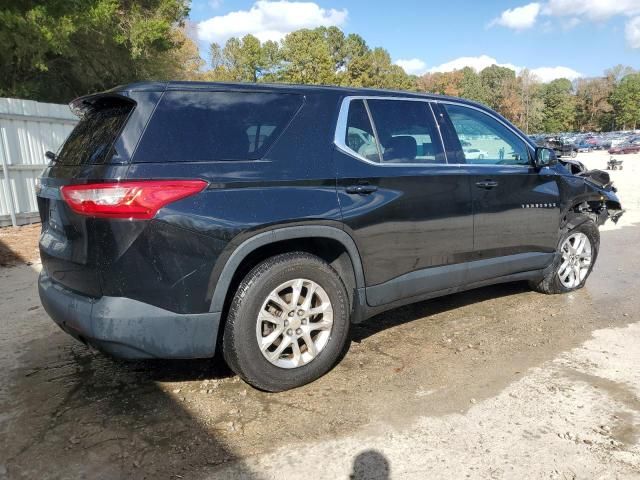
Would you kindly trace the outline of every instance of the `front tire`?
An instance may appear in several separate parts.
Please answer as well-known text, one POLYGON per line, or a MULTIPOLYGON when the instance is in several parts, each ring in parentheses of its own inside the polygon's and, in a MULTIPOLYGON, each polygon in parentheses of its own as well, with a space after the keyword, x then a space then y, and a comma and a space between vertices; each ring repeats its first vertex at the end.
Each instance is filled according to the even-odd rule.
POLYGON ((598 228, 592 220, 588 219, 564 234, 560 240, 558 250, 555 261, 540 281, 530 282, 530 286, 538 292, 548 294, 556 294, 565 293, 579 289, 583 287, 595 264, 598 254, 600 238, 598 228))
POLYGON ((344 284, 334 269, 320 258, 304 252, 292 252, 271 257, 253 268, 241 282, 229 310, 223 337, 223 355, 230 368, 249 384, 261 390, 276 392, 298 387, 313 381, 326 373, 333 367, 344 351, 348 338, 350 322, 348 297, 344 284))

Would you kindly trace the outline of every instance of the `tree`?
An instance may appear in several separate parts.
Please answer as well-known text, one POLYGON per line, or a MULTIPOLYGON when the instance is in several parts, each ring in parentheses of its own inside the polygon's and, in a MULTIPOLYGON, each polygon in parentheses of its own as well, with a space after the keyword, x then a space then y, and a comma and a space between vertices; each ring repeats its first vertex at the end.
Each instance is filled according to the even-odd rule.
POLYGON ((398 89, 410 90, 414 88, 415 82, 404 71, 401 67, 392 63, 390 55, 385 49, 379 47, 367 52, 363 59, 366 65, 360 78, 357 82, 358 86, 375 88, 398 89))
POLYGON ((504 87, 505 82, 512 82, 516 76, 515 71, 508 68, 495 65, 491 65, 480 72, 480 78, 483 86, 487 94, 487 104, 495 110, 500 111, 503 101, 503 95, 507 92, 504 87))
POLYGON ((462 83, 464 75, 464 70, 455 70, 450 72, 437 72, 424 74, 422 77, 418 78, 417 83, 418 90, 436 94, 454 96, 462 96, 462 83))
POLYGON ((176 38, 174 29, 182 25, 189 11, 187 0, 149 0, 135 2, 126 0, 78 0, 71 2, 59 0, 35 0, 28 2, 20 0, 6 0, 0 10, 0 45, 0 95, 36 99, 44 101, 67 102, 74 97, 91 92, 107 89, 119 84, 145 79, 166 78, 168 65, 165 53, 181 48, 180 38, 176 38))
POLYGON ((605 70, 605 77, 610 80, 613 85, 618 85, 624 77, 628 75, 636 72, 632 67, 619 64, 609 69, 605 70))
POLYGON ((176 48, 169 50, 158 56, 156 62, 158 71, 164 72, 165 79, 193 81, 202 80, 202 69, 205 63, 200 54, 197 45, 192 39, 186 28, 180 27, 175 27, 171 32, 171 40, 176 46, 176 48))
POLYGON ((606 78, 593 78, 591 79, 580 79, 576 81, 576 116, 577 128, 582 131, 588 131, 601 130, 608 122, 608 114, 614 110, 609 100, 613 90, 613 84, 606 78))
POLYGON ((476 101, 482 103, 487 103, 488 101, 489 95, 480 77, 476 71, 470 67, 466 67, 461 70, 462 75, 459 82, 459 93, 461 97, 476 101))
POLYGON ((631 73, 623 77, 620 82, 615 88, 611 96, 611 101, 615 109, 615 118, 616 124, 619 128, 626 129, 631 128, 635 129, 640 123, 640 73, 631 73))
POLYGON ((392 63, 389 53, 383 48, 370 49, 360 36, 352 34, 346 37, 337 27, 320 27, 312 30, 305 29, 292 32, 284 38, 280 51, 280 64, 276 78, 285 82, 311 84, 335 84, 347 86, 400 89, 415 89, 415 81, 400 67, 392 63))
POLYGON ((575 98, 572 93, 572 85, 571 81, 565 78, 561 78, 552 81, 544 86, 542 92, 542 96, 544 103, 543 113, 544 117, 542 126, 545 132, 564 132, 572 130, 575 124, 575 98))
POLYGON ((223 49, 216 43, 210 44, 210 55, 212 70, 205 75, 209 79, 223 81, 256 82, 260 80, 267 74, 272 73, 279 61, 279 47, 277 43, 270 41, 263 44, 253 35, 248 34, 241 39, 234 37, 228 40, 223 49))
POLYGON ((539 131, 542 127, 542 123, 544 103, 541 97, 541 85, 537 77, 527 69, 523 69, 517 77, 518 86, 520 97, 520 111, 518 117, 513 119, 517 126, 526 132, 527 134, 533 131, 539 131))
POLYGON ((342 51, 343 53, 343 65, 337 69, 337 78, 338 84, 345 86, 361 86, 361 80, 367 69, 367 57, 370 51, 364 39, 360 36, 356 34, 350 34, 345 38, 342 51))
POLYGON ((295 31, 287 35, 282 42, 281 55, 283 62, 280 75, 280 80, 289 83, 312 84, 334 84, 336 80, 335 58, 325 36, 326 29, 320 28, 316 29, 303 29, 295 31))
POLYGON ((499 103, 497 110, 500 114, 507 118, 512 120, 517 126, 522 127, 524 120, 524 105, 523 103, 521 83, 515 75, 512 77, 507 77, 500 83, 499 99, 499 103))

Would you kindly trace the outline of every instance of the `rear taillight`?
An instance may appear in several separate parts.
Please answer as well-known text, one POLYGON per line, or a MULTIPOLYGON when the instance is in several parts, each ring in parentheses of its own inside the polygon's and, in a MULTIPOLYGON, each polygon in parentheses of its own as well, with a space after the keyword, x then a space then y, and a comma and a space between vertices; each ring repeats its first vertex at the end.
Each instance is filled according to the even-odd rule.
POLYGON ((69 185, 61 187, 62 196, 71 209, 81 215, 104 218, 141 219, 149 219, 155 216, 158 210, 168 204, 202 191, 208 184, 203 180, 162 180, 160 181, 128 181, 116 183, 106 183, 75 185, 69 185))

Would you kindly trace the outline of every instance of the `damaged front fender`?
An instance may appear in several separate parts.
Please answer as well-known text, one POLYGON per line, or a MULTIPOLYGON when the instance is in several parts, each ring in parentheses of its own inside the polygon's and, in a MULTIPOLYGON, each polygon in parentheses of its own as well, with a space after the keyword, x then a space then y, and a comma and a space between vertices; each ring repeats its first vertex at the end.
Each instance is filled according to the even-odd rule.
MULTIPOLYGON (((574 208, 572 213, 575 214, 568 217, 575 222, 579 218, 591 218, 597 226, 602 226, 609 218, 615 225, 624 212, 617 197, 611 192, 599 192, 600 196, 591 200, 585 200, 574 208)), ((569 225, 570 229, 578 225, 569 225)), ((573 223, 571 221, 567 223, 573 223)))
POLYGON ((588 218, 592 219, 599 227, 609 219, 616 224, 624 212, 619 199, 616 194, 617 191, 607 172, 600 170, 588 170, 582 163, 574 161, 564 162, 565 166, 571 173, 570 177, 579 178, 584 182, 582 192, 574 191, 576 202, 565 215, 565 227, 569 229, 574 228, 588 218))

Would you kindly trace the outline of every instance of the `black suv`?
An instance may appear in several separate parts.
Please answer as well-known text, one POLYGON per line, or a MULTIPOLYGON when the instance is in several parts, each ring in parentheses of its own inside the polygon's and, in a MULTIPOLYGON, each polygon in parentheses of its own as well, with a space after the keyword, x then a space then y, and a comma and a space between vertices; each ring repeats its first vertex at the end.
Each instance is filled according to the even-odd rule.
POLYGON ((596 260, 599 243, 598 225, 623 213, 610 181, 597 183, 586 171, 574 176, 551 152, 536 146, 504 118, 482 106, 460 99, 403 92, 325 87, 171 82, 134 84, 77 99, 70 106, 82 118, 58 154, 47 153, 51 161, 41 178, 38 196, 42 224, 40 294, 45 310, 65 332, 111 355, 128 358, 210 358, 219 346, 229 366, 250 384, 274 392, 302 385, 328 372, 346 348, 350 324, 407 303, 499 282, 525 280, 542 293, 562 293, 582 287, 596 260))

